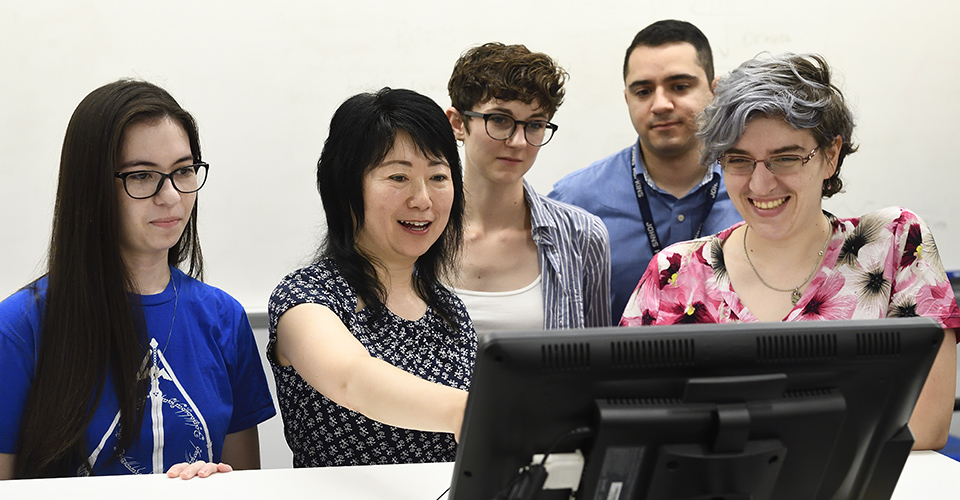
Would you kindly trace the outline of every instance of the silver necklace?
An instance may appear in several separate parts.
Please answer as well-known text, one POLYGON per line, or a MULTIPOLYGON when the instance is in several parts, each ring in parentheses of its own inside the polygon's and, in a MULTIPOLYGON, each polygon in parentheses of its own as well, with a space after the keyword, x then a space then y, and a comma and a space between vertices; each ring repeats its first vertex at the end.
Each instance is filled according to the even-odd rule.
MULTIPOLYGON (((172 331, 174 326, 178 303, 178 291, 175 278, 171 274, 171 282, 174 289, 175 294, 175 298, 174 309, 172 314, 170 328, 168 332, 168 336, 165 344, 163 350, 162 348, 161 354, 165 354, 166 350, 169 346, 172 335, 172 331)), ((821 250, 821 255, 823 253, 821 250)))
POLYGON ((802 296, 800 290, 813 276, 820 266, 824 254, 832 235, 832 231, 828 229, 828 235, 822 247, 818 253, 818 257, 817 261, 805 279, 800 284, 793 288, 783 289, 772 286, 764 280, 752 262, 747 248, 746 241, 747 233, 750 227, 746 224, 743 239, 743 248, 747 261, 755 275, 764 286, 775 291, 782 292, 791 292, 791 301, 794 306, 798 303, 802 296))
MULTIPOLYGON (((178 289, 174 278, 171 274, 171 282, 174 289, 175 295, 174 309, 172 314, 170 327, 166 341, 164 346, 160 353, 164 355, 166 350, 169 346, 171 337, 172 337, 172 331, 174 326, 178 303, 178 289)), ((151 343, 152 344, 157 340, 154 338, 151 343)))
POLYGON ((171 282, 173 286, 175 294, 175 300, 173 313, 171 319, 171 323, 166 342, 163 348, 158 355, 156 350, 158 345, 156 338, 151 339, 150 346, 151 347, 149 376, 151 381, 150 389, 148 393, 155 406, 162 396, 162 392, 159 387, 159 381, 161 374, 158 366, 159 362, 159 358, 163 357, 167 348, 169 347, 176 315, 178 303, 178 291, 175 279, 171 274, 171 282))

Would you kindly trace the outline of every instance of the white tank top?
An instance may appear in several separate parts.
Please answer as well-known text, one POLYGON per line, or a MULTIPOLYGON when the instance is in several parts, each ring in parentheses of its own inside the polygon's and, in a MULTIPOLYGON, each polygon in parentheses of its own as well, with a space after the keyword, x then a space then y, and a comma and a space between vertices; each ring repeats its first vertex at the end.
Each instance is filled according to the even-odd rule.
POLYGON ((532 283, 518 290, 498 292, 487 292, 458 289, 452 289, 464 303, 476 330, 480 334, 493 331, 514 330, 544 330, 544 314, 543 295, 540 275, 532 283))

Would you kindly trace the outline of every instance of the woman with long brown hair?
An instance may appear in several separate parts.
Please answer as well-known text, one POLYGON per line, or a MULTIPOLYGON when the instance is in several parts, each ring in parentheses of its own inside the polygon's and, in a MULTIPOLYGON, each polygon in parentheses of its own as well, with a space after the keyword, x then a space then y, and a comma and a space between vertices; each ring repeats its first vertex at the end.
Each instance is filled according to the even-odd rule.
POLYGON ((164 90, 147 82, 121 80, 94 90, 79 105, 69 122, 63 146, 47 273, 0 303, 0 461, 0 478, 165 472, 180 463, 170 473, 190 477, 231 469, 221 461, 239 468, 259 467, 257 424, 275 414, 248 319, 239 303, 227 294, 202 282, 203 264, 197 230, 196 197, 206 180, 209 164, 202 163, 196 121, 164 90))

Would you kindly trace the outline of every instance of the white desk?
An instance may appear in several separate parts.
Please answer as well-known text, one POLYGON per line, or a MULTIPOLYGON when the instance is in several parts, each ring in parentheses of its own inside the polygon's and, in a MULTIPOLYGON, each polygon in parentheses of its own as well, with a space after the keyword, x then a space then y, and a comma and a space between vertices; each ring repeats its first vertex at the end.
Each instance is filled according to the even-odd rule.
POLYGON ((916 451, 911 453, 900 476, 892 498, 894 500, 904 500, 921 499, 928 500, 956 498, 960 497, 960 463, 933 451, 916 451))
MULTIPOLYGON (((0 499, 54 498, 87 499, 164 500, 187 498, 282 500, 344 499, 349 500, 384 499, 399 500, 436 500, 449 485, 453 463, 434 464, 302 469, 275 469, 255 471, 240 471, 187 481, 169 479, 162 475, 142 476, 123 476, 10 481, 0 482, 0 499)), ((960 494, 960 463, 933 452, 913 452, 907 462, 893 496, 894 500, 957 498, 960 494)))

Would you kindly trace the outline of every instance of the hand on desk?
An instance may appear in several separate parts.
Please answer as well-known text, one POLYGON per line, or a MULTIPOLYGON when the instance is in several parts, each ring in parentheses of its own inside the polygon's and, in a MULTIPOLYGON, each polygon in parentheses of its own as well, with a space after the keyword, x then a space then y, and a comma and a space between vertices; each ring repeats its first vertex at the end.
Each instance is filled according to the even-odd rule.
POLYGON ((171 478, 178 477, 185 480, 190 479, 196 476, 203 478, 216 473, 223 473, 232 471, 234 469, 228 464, 222 463, 209 463, 202 461, 198 461, 193 463, 181 463, 173 465, 167 472, 167 476, 171 478))

